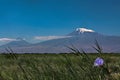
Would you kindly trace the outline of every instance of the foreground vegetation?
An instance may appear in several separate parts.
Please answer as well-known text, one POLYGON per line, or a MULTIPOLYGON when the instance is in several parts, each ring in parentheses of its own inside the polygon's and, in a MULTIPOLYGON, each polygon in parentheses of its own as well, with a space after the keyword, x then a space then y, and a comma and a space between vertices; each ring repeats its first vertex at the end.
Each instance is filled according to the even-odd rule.
POLYGON ((9 51, 8 52, 8 53, 0 55, 0 80, 120 80, 120 54, 104 53, 103 54, 102 49, 98 44, 96 40, 96 46, 94 47, 93 48, 98 52, 93 54, 94 53, 88 54, 83 51, 85 50, 82 50, 80 51, 74 48, 69 48, 74 52, 67 54, 68 53, 60 54, 15 54, 10 48, 5 50, 9 51))
POLYGON ((14 54, 10 53, 12 54, 1 54, 0 57, 0 80, 120 80, 120 54, 101 54, 103 55, 97 54, 86 54, 82 53, 64 54, 14 54), (103 66, 97 67, 94 66, 94 61, 98 56, 103 58, 105 62, 103 66))

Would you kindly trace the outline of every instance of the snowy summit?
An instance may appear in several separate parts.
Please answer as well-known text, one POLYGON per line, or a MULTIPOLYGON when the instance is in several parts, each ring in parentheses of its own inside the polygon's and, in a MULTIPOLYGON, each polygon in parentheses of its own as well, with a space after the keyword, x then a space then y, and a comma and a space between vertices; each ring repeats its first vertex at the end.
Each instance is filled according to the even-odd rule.
POLYGON ((83 28, 77 28, 76 31, 81 33, 88 32, 96 32, 94 30, 83 28))

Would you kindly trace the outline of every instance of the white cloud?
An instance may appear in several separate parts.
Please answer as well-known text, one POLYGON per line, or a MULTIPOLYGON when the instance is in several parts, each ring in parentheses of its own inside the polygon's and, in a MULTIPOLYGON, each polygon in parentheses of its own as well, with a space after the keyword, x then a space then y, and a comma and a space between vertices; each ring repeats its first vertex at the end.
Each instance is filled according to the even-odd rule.
POLYGON ((12 41, 16 41, 16 39, 6 38, 0 38, 0 42, 5 42, 12 41))
POLYGON ((67 38, 72 36, 36 36, 35 39, 38 40, 49 40, 62 38, 67 38))

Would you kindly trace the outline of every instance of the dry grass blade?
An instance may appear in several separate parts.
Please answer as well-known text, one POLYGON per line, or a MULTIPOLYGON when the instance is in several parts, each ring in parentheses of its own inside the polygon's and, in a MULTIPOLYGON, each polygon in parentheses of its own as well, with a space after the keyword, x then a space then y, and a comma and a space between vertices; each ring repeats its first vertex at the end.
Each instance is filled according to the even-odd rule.
POLYGON ((95 40, 95 47, 93 46, 94 49, 100 54, 104 53, 103 52, 102 50, 103 50, 101 46, 99 44, 97 40, 95 40))

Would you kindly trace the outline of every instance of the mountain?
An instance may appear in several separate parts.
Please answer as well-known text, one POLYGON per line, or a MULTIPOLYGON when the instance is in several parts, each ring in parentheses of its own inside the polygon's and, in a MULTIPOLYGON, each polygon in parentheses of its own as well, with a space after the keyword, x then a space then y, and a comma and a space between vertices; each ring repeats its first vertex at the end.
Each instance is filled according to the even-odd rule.
MULTIPOLYGON (((77 28, 77 29, 70 33, 65 36, 67 37, 66 38, 62 38, 50 40, 34 44, 31 45, 27 44, 27 46, 25 45, 23 45, 23 41, 25 44, 27 43, 23 40, 19 40, 22 42, 18 42, 18 44, 17 45, 15 43, 14 45, 16 45, 17 47, 14 47, 13 50, 18 53, 68 53, 72 51, 67 47, 71 47, 72 48, 73 46, 78 49, 82 49, 89 53, 92 52, 96 52, 94 48, 92 47, 95 46, 95 40, 97 40, 100 45, 101 46, 102 46, 104 52, 120 52, 120 37, 118 36, 109 36, 98 33, 93 30, 84 28, 77 28), (66 36, 71 36, 69 37, 66 36)), ((12 45, 13 47, 13 43, 12 41, 11 43, 9 43, 9 46, 12 43, 12 45)), ((8 46, 8 45, 7 43, 6 45, 8 46)))
POLYGON ((0 47, 4 48, 3 47, 5 48, 6 47, 22 47, 29 46, 31 44, 29 43, 23 39, 19 37, 17 38, 16 39, 16 40, 10 42, 4 45, 0 46, 0 47))
POLYGON ((69 34, 67 35, 70 36, 80 36, 82 34, 95 34, 97 33, 93 30, 84 28, 76 28, 76 30, 69 34))
POLYGON ((55 52, 55 53, 58 52, 56 53, 62 52, 60 53, 65 52, 70 52, 70 49, 66 48, 68 47, 72 47, 72 45, 78 49, 82 49, 86 51, 87 52, 95 52, 95 49, 94 51, 93 46, 95 46, 95 40, 97 40, 99 44, 103 47, 103 51, 106 52, 120 52, 120 37, 114 36, 109 36, 98 33, 93 30, 84 28, 77 28, 77 29, 65 36, 72 36, 70 37, 60 39, 56 39, 43 42, 35 44, 34 46, 38 46, 38 45, 42 47, 43 49, 38 51, 43 52, 52 52, 50 53, 55 52))

